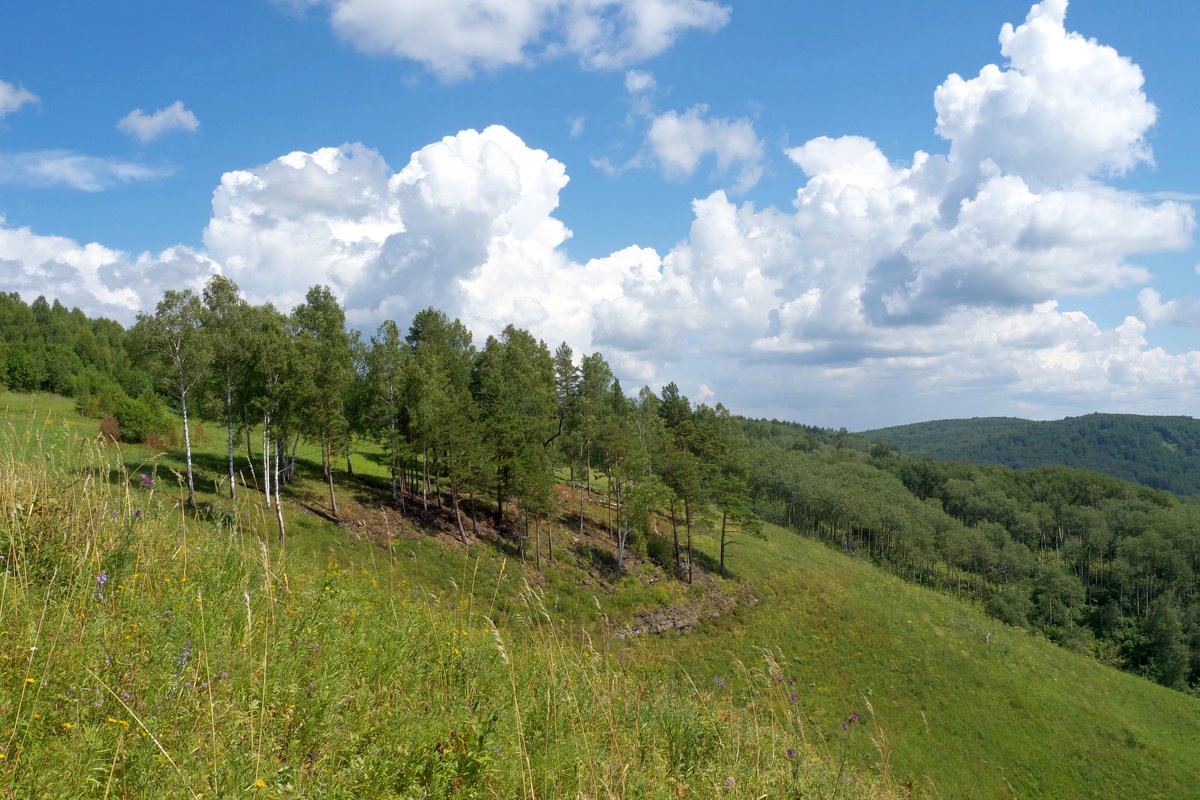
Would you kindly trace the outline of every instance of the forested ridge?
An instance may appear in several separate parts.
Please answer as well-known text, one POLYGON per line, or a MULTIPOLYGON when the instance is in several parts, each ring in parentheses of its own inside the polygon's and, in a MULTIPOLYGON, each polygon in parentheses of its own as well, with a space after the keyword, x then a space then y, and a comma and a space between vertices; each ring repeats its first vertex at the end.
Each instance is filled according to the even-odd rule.
POLYGON ((1056 465, 1080 467, 1184 496, 1200 496, 1200 420, 1185 416, 1152 416, 1098 413, 1058 420, 1036 421, 1013 418, 981 418, 932 421, 866 431, 861 434, 871 440, 884 442, 908 456, 981 464, 997 464, 1017 469, 1056 465))
POLYGON ((692 537, 701 529, 719 542, 714 570, 737 575, 736 539, 755 535, 764 518, 868 559, 910 580, 974 600, 998 618, 1174 688, 1186 689, 1200 681, 1200 508, 1168 493, 1064 466, 1024 470, 914 459, 841 431, 736 417, 722 406, 693 405, 673 383, 627 395, 600 353, 576 356, 565 343, 554 350, 513 325, 477 348, 467 327, 432 308, 418 313, 406 331, 390 320, 368 336, 347 329, 340 304, 328 289, 315 286, 291 313, 245 303, 233 283, 217 276, 200 293, 170 292, 130 329, 38 300, 28 307, 15 295, 0 296, 4 383, 17 390, 43 389, 73 396, 81 413, 103 418, 102 430, 114 438, 176 442, 187 451, 189 503, 195 503, 189 424, 198 417, 221 424, 227 444, 227 468, 203 478, 231 495, 246 485, 263 490, 285 537, 280 488, 291 480, 300 439, 319 446, 331 517, 338 519, 338 474, 352 474, 351 441, 369 437, 387 454, 391 501, 398 507, 447 502, 456 533, 466 543, 477 533, 485 498, 493 523, 510 531, 521 554, 537 560, 555 556, 546 528, 557 501, 554 468, 566 468, 573 502, 604 494, 618 569, 631 549, 654 560, 681 582, 693 579, 692 537), (166 412, 167 404, 182 416, 182 429, 166 412))

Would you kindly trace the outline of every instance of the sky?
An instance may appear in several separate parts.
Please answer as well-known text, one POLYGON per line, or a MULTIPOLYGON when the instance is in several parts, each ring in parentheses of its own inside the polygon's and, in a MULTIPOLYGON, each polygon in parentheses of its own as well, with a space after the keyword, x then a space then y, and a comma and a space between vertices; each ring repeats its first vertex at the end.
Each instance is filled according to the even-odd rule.
POLYGON ((1135 5, 1121 0, 1008 0, 808 3, 784 0, 213 0, 209 3, 16 1, 0 12, 0 290, 48 298, 129 324, 171 288, 199 288, 215 273, 233 278, 250 301, 291 309, 312 284, 327 284, 343 300, 350 324, 369 336, 385 318, 407 326, 414 312, 431 304, 466 322, 479 344, 511 323, 579 353, 602 351, 627 390, 674 380, 693 401, 722 402, 736 413, 860 430, 929 419, 999 415, 1046 419, 1097 412, 1195 415, 1200 387, 1200 263, 1195 211, 1200 198, 1199 4, 1178 0, 1135 5))

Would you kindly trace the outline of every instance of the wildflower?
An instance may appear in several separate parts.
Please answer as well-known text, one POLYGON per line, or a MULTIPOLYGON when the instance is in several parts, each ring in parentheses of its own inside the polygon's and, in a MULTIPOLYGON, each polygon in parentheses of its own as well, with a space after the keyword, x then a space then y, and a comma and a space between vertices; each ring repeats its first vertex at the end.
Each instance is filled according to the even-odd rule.
POLYGON ((852 713, 848 721, 852 723, 860 721, 860 717, 858 713, 852 713))
POLYGON ((142 488, 152 488, 155 482, 154 476, 143 473, 139 473, 139 476, 142 488))
POLYGON ((73 728, 73 724, 70 722, 63 722, 60 727, 65 731, 69 731, 73 728))
POLYGON ((725 688, 726 684, 725 680, 721 677, 714 677, 713 680, 714 685, 718 688, 725 688))
POLYGON ((727 790, 731 790, 735 787, 736 783, 735 779, 731 775, 725 780, 725 787, 727 790))
POLYGON ((797 702, 798 698, 797 694, 793 692, 793 693, 790 694, 789 698, 790 702, 797 702))
POLYGON ((107 574, 105 572, 101 572, 95 579, 97 586, 96 595, 95 595, 98 600, 104 600, 104 587, 108 580, 107 574))
POLYGON ((140 508, 135 509, 133 517, 139 519, 141 518, 143 514, 142 510, 140 508))
POLYGON ((31 685, 36 683, 36 679, 32 677, 28 677, 24 680, 26 685, 31 685))
POLYGON ((792 759, 796 757, 796 753, 794 748, 789 747, 786 752, 787 758, 792 759))
POLYGON ((257 778, 254 785, 256 789, 260 789, 265 787, 265 781, 261 778, 257 778))
POLYGON ((43 716, 39 713, 35 713, 31 716, 33 720, 42 720, 43 716))

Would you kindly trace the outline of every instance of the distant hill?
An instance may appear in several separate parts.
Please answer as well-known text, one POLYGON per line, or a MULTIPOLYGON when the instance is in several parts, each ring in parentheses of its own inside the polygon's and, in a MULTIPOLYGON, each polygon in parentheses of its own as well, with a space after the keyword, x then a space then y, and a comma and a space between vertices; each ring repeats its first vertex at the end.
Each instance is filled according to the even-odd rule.
POLYGON ((1184 496, 1200 496, 1200 420, 1184 416, 1149 416, 1099 413, 1053 421, 1034 421, 1005 417, 940 420, 865 431, 861 434, 871 440, 885 442, 907 456, 1024 468, 1057 465, 1084 468, 1184 496))

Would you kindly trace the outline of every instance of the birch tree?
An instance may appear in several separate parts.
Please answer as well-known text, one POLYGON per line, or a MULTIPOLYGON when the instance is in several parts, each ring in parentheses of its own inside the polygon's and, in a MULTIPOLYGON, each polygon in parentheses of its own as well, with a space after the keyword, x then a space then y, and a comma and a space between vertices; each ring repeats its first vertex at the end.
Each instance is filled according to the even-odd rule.
POLYGON ((131 349, 149 365, 161 386, 179 405, 183 423, 186 463, 187 507, 195 508, 195 491, 188 404, 193 392, 204 378, 212 360, 212 351, 202 331, 204 305, 192 290, 166 290, 153 315, 140 314, 130 333, 131 349))

